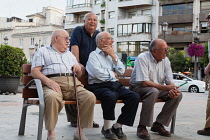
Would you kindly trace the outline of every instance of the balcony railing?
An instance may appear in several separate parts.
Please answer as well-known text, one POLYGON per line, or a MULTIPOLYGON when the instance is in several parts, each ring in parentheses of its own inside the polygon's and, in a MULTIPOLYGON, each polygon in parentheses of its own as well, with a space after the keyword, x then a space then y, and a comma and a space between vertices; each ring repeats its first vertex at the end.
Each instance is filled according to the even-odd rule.
POLYGON ((85 3, 81 4, 73 5, 70 7, 75 8, 88 7, 92 7, 92 4, 90 3, 85 3))

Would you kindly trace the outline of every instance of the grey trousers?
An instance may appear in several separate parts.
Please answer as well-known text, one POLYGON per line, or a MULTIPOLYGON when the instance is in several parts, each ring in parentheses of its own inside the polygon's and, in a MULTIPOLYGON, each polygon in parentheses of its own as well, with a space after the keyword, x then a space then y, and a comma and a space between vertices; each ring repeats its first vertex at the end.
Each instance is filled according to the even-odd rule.
POLYGON ((143 100, 141 113, 140 114, 140 120, 139 125, 143 125, 146 126, 151 127, 153 123, 154 107, 155 104, 157 99, 162 99, 166 101, 161 111, 158 115, 156 119, 156 121, 162 124, 163 125, 168 126, 172 118, 175 113, 178 106, 182 98, 182 94, 176 98, 174 99, 168 97, 168 91, 163 91, 153 87, 142 87, 137 86, 129 88, 140 95, 140 99, 143 100))

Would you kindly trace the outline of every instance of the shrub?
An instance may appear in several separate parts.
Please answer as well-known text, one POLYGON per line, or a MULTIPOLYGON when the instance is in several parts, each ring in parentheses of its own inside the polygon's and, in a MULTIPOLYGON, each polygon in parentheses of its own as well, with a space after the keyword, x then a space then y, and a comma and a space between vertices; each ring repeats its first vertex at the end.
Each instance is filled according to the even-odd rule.
POLYGON ((16 48, 8 45, 1 45, 0 48, 0 76, 21 76, 22 74, 21 70, 22 64, 28 63, 24 53, 20 48, 16 48))

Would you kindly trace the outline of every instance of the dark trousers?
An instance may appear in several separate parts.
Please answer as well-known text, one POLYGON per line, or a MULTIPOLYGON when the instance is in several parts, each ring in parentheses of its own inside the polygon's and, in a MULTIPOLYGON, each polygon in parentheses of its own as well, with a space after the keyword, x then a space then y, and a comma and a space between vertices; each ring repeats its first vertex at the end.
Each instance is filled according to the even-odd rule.
POLYGON ((133 126, 134 121, 138 107, 140 99, 139 95, 136 93, 129 90, 122 86, 123 85, 119 82, 106 82, 102 83, 97 83, 90 85, 90 89, 95 95, 98 100, 101 100, 101 104, 103 112, 103 118, 106 120, 115 120, 115 109, 116 101, 119 100, 123 100, 124 105, 121 110, 122 112, 120 116, 118 118, 117 123, 123 124, 129 126, 133 126))

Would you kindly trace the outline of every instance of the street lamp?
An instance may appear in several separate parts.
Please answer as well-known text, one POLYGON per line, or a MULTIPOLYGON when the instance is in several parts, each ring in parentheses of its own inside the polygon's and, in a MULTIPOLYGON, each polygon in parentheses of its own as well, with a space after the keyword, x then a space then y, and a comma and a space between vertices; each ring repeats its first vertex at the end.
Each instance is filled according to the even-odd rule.
POLYGON ((4 38, 4 44, 7 45, 8 43, 8 39, 6 35, 4 38))
POLYGON ((194 42, 195 43, 199 43, 198 31, 197 30, 193 30, 195 31, 192 31, 194 42))
POLYGON ((39 46, 44 47, 43 43, 41 46, 41 39, 39 39, 39 45, 36 41, 35 47, 36 45, 36 48, 40 48, 41 47, 39 46))
POLYGON ((163 22, 161 25, 162 27, 162 31, 164 36, 164 40, 165 40, 166 32, 168 28, 168 23, 167 22, 163 22))

